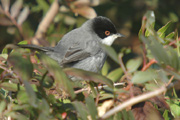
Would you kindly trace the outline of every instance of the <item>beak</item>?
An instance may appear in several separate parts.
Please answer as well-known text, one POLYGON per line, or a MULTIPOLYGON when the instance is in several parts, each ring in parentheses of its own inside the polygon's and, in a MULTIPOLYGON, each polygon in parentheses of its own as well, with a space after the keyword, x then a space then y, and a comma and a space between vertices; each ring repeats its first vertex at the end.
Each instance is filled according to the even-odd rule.
POLYGON ((119 33, 116 33, 117 38, 121 37, 125 37, 126 36, 119 33))

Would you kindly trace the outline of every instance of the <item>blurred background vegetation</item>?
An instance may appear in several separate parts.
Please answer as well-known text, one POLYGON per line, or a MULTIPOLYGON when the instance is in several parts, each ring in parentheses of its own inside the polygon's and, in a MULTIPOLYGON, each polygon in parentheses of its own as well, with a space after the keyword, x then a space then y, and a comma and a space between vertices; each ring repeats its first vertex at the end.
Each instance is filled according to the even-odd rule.
POLYGON ((179 82, 175 83, 175 88, 173 82, 180 79, 180 51, 178 34, 180 25, 180 1, 178 0, 38 0, 34 1, 24 0, 0 0, 0 71, 1 75, 0 90, 0 118, 24 119, 37 119, 41 120, 56 119, 98 119, 104 115, 109 110, 130 98, 160 88, 164 85, 169 88, 167 92, 163 91, 163 95, 158 96, 132 106, 122 110, 116 114, 115 113, 109 119, 117 120, 120 119, 124 120, 133 119, 139 120, 141 117, 143 120, 160 119, 166 119, 164 120, 179 118, 180 114, 179 99, 179 82), (38 56, 28 50, 16 49, 10 50, 14 48, 13 44, 22 44, 27 43, 42 46, 55 46, 60 39, 69 31, 80 26, 88 19, 94 18, 96 15, 109 17, 115 25, 118 31, 126 37, 115 41, 112 47, 106 49, 109 55, 108 59, 101 72, 103 76, 96 74, 70 69, 63 70, 52 60, 42 55, 38 56), (84 88, 84 86, 70 82, 64 73, 76 75, 89 80, 87 83, 91 88, 92 95, 87 90, 80 92, 71 89, 77 87, 84 88), (108 85, 107 89, 99 90, 96 91, 97 86, 89 81, 108 85), (113 83, 126 82, 127 85, 113 89, 113 83), (54 12, 48 12, 54 7, 54 12), (44 20, 48 20, 42 25, 44 20), (51 17, 46 16, 50 13, 51 17), (55 90, 51 89, 57 86, 55 90), (173 84, 170 88, 171 82, 173 84))
MULTIPOLYGON (((179 27, 179 23, 180 9, 178 6, 180 3, 180 1, 176 0, 120 0, 97 0, 98 2, 92 7, 98 15, 107 17, 111 19, 117 28, 119 32, 125 35, 127 37, 122 41, 126 45, 133 45, 138 37, 138 33, 141 26, 142 17, 146 12, 148 10, 153 10, 156 16, 156 23, 155 27, 157 29, 164 25, 169 21, 173 21, 174 22, 169 31, 173 31, 171 30, 179 27)), ((67 8, 67 9, 62 6, 61 5, 61 9, 48 30, 47 34, 46 39, 51 44, 49 45, 53 46, 60 40, 63 35, 72 29, 80 26, 86 19, 86 18, 76 14, 67 8)), ((38 0, 34 1, 22 0, 23 2, 22 7, 29 6, 30 12, 26 20, 22 25, 23 29, 23 35, 27 40, 34 36, 35 31, 36 32, 38 25, 48 10, 53 0, 38 0)), ((9 20, 5 16, 4 14, 0 14, 0 23, 1 27, 0 28, 0 50, 2 50, 5 45, 9 43, 16 43, 23 40, 20 36, 15 26, 10 26, 9 20)), ((66 6, 69 3, 72 0, 66 0, 66 6)), ((15 1, 11 1, 10 4, 13 5, 15 1)), ((115 44, 121 45, 120 43, 116 42, 115 44)), ((47 43, 43 43, 42 45, 46 45, 47 47, 47 43)), ((62 0, 62 5, 64 1, 62 0)))

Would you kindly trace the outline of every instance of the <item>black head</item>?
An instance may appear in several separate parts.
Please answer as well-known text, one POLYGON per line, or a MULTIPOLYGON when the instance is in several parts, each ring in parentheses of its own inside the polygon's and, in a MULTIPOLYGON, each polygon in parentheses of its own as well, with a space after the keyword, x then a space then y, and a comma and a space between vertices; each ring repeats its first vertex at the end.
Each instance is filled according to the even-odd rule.
POLYGON ((103 39, 113 34, 116 34, 117 32, 117 31, 114 25, 110 20, 111 19, 109 19, 105 17, 99 16, 93 19, 92 27, 95 32, 99 37, 103 39))

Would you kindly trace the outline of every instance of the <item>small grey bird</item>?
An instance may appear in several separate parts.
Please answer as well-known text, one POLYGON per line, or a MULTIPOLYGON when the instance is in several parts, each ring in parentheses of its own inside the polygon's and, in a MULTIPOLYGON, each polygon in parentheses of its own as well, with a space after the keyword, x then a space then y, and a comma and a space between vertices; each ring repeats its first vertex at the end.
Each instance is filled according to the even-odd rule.
POLYGON ((103 66, 107 56, 104 50, 102 49, 101 44, 104 44, 109 46, 113 43, 116 38, 124 36, 119 33, 117 33, 117 31, 114 25, 108 18, 100 16, 97 17, 89 20, 85 22, 82 26, 71 31, 64 35, 63 37, 58 43, 55 47, 41 47, 33 45, 19 45, 20 47, 25 48, 33 49, 44 52, 47 55, 58 62, 61 67, 71 67, 86 70, 86 71, 97 72, 101 70, 102 66, 103 66))

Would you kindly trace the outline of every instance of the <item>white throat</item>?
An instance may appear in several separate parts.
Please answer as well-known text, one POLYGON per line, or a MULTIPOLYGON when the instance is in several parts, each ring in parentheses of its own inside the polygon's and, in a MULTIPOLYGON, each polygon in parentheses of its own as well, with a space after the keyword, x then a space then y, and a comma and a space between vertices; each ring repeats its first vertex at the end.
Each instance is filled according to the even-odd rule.
POLYGON ((118 36, 116 34, 112 34, 114 35, 111 35, 107 37, 102 40, 102 44, 104 44, 110 46, 112 45, 114 41, 118 36))

